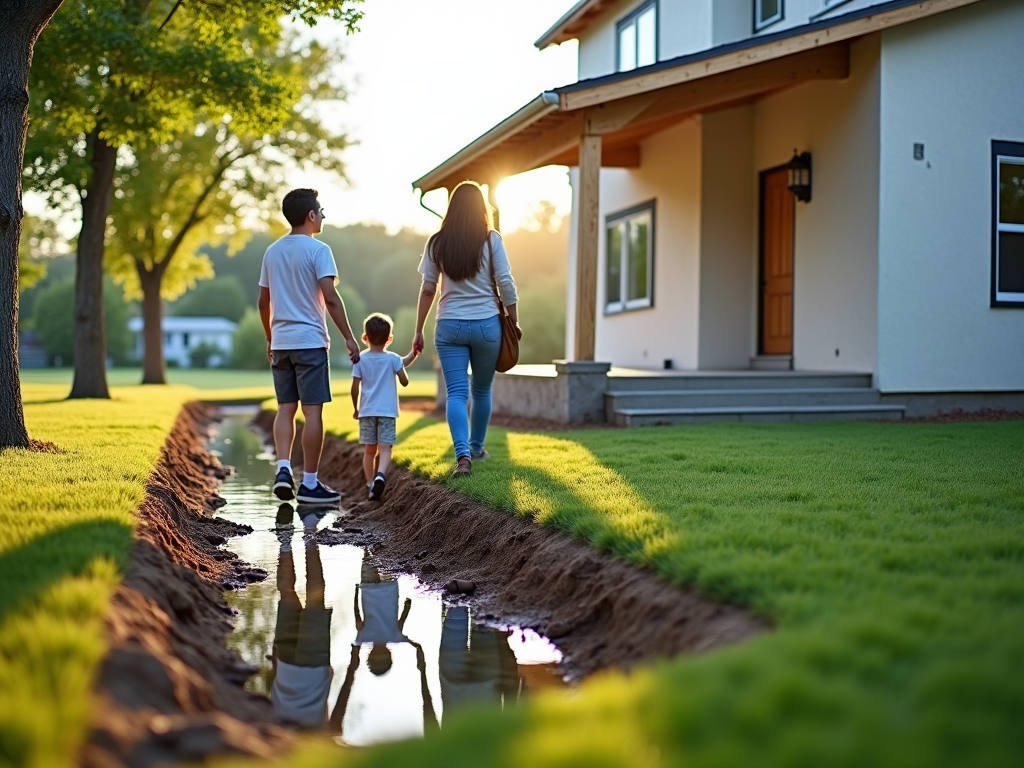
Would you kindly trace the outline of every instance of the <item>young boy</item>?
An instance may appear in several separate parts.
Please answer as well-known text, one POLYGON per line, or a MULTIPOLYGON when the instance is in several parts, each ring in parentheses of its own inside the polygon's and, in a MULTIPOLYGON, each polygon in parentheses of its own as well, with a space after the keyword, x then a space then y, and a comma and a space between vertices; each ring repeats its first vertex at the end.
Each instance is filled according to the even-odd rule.
POLYGON ((404 387, 410 382, 404 367, 414 362, 419 353, 411 351, 404 359, 386 349, 392 340, 393 323, 390 317, 376 312, 365 319, 363 339, 368 346, 354 366, 352 372, 353 379, 351 392, 354 409, 354 418, 358 419, 360 428, 360 443, 364 445, 363 468, 370 500, 378 500, 382 497, 391 460, 392 447, 396 441, 396 422, 399 412, 399 402, 395 376, 404 387))
POLYGON ((324 213, 314 189, 295 189, 286 194, 282 206, 283 214, 292 227, 291 232, 268 246, 262 265, 258 306, 267 339, 267 354, 271 364, 278 408, 274 423, 274 438, 278 468, 273 487, 274 494, 281 500, 296 498, 300 504, 336 504, 342 495, 317 480, 324 436, 322 416, 323 404, 331 401, 328 354, 329 341, 325 317, 325 309, 343 335, 353 364, 359 360, 359 347, 350 328, 344 304, 336 289, 337 269, 330 248, 313 237, 322 231, 324 213), (295 432, 294 422, 300 402, 305 420, 301 441, 303 452, 303 480, 296 493, 290 461, 295 432))

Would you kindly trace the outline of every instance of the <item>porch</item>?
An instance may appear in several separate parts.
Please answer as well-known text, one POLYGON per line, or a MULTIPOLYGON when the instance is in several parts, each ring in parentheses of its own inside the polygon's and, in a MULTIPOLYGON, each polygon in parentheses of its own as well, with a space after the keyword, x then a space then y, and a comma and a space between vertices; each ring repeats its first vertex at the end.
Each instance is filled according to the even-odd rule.
POLYGON ((764 422, 853 420, 902 420, 906 408, 901 404, 883 403, 870 373, 773 370, 663 371, 613 367, 606 363, 579 361, 556 361, 549 365, 523 365, 496 376, 493 391, 493 412, 567 423, 603 423, 624 427, 673 424, 694 424, 725 421, 764 422))

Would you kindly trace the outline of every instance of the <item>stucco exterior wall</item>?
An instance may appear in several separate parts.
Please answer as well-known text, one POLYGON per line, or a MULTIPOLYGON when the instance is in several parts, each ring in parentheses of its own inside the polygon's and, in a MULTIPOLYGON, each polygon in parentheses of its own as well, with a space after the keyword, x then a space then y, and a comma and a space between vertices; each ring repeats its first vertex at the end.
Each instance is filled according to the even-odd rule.
MULTIPOLYGON (((812 17, 824 11, 829 3, 825 0, 784 0, 784 18, 755 32, 754 27, 754 0, 658 0, 658 60, 666 60, 761 35, 771 34, 810 23, 812 17)), ((623 0, 607 8, 579 37, 579 79, 583 80, 611 74, 616 71, 616 23, 641 4, 643 0, 623 0)), ((888 0, 849 0, 835 4, 834 11, 819 17, 824 20, 887 1, 888 0)))
POLYGON ((753 330, 756 326, 756 302, 751 300, 756 286, 757 208, 753 166, 754 109, 748 105, 706 115, 701 120, 702 133, 701 230, 699 283, 699 338, 698 367, 702 369, 732 369, 748 367, 753 350, 753 330))
MULTIPOLYGON (((677 368, 697 367, 698 340, 700 219, 701 133, 699 121, 688 121, 646 141, 641 149, 642 167, 634 170, 606 169, 601 173, 598 302, 596 329, 596 359, 612 362, 616 365, 643 368, 661 368, 665 359, 671 359, 677 368), (608 216, 652 200, 656 200, 653 277, 653 307, 608 315, 604 314, 605 280, 605 221, 608 216)), ((574 275, 574 253, 570 261, 570 275, 574 275)), ((570 277, 570 295, 575 287, 570 277)), ((568 349, 572 350, 570 330, 568 349)), ((570 239, 575 242, 575 230, 570 239)))
POLYGON ((759 172, 787 163, 795 150, 812 152, 812 201, 796 204, 793 366, 800 370, 833 370, 875 372, 877 360, 879 100, 879 36, 874 35, 851 46, 851 76, 845 81, 823 81, 806 84, 759 102, 755 108, 755 170, 759 172))
POLYGON ((881 180, 879 338, 879 388, 891 392, 1024 390, 1024 309, 990 307, 992 201, 991 140, 1024 141, 1024 81, 1021 55, 1024 38, 1024 5, 1017 0, 990 0, 885 32, 881 58, 881 180), (913 160, 913 143, 924 143, 925 160, 913 160))

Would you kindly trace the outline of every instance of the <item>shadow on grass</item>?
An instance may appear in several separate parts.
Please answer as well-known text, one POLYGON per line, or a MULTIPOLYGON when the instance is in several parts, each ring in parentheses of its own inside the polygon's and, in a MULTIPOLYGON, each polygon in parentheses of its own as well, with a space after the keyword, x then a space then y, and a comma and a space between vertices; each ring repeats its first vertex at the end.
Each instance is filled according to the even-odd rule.
POLYGON ((124 569, 133 539, 131 526, 106 520, 81 522, 44 533, 21 545, 0 553, 0 625, 13 612, 25 603, 36 599, 54 584, 68 576, 76 576, 86 573, 97 557, 109 559, 124 569))

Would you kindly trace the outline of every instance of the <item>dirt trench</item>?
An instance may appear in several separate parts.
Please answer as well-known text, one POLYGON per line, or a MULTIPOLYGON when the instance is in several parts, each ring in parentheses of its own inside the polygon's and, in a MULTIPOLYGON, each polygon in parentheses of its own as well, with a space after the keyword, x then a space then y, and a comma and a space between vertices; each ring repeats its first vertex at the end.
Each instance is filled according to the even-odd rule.
MULTIPOLYGON (((328 436, 320 466, 320 477, 346 494, 342 505, 351 512, 319 536, 322 544, 345 543, 368 548, 387 568, 414 573, 425 583, 440 588, 452 579, 470 580, 477 586, 471 596, 460 595, 457 599, 474 607, 478 619, 532 628, 556 641, 565 656, 564 672, 575 679, 609 667, 630 668, 639 662, 708 650, 741 641, 771 628, 767 622, 738 607, 712 602, 687 589, 672 586, 645 569, 621 562, 563 534, 491 509, 398 467, 391 471, 383 503, 366 501, 366 487, 361 468, 361 447, 328 436)), ((270 434, 274 413, 264 411, 256 417, 255 426, 270 434)), ((299 447, 292 461, 302 461, 299 447)))
POLYGON ((252 530, 210 515, 223 503, 215 491, 226 470, 206 451, 207 429, 216 417, 216 409, 191 403, 183 409, 166 441, 136 518, 135 540, 126 577, 114 595, 105 621, 109 650, 100 667, 95 686, 90 732, 78 761, 88 768, 148 768, 159 764, 191 762, 219 753, 271 758, 289 748, 292 738, 266 699, 242 688, 255 670, 225 646, 232 614, 223 591, 266 578, 266 574, 239 561, 236 556, 217 547, 228 537, 252 530))

